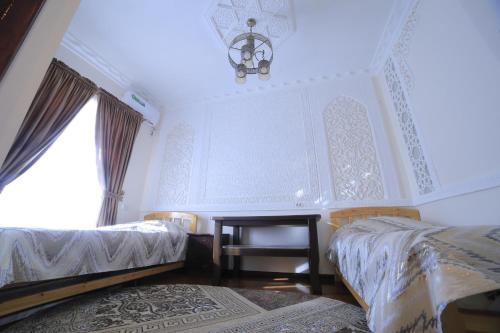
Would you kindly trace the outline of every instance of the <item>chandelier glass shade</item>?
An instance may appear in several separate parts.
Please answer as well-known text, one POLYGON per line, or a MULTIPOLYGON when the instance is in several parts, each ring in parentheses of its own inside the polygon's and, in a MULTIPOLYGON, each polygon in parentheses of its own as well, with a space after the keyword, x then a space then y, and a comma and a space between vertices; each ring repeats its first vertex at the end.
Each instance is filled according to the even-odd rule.
POLYGON ((241 84, 246 82, 246 78, 248 74, 258 74, 259 79, 266 80, 270 78, 270 68, 273 58, 273 50, 271 42, 268 38, 261 34, 253 32, 253 28, 256 24, 255 19, 250 18, 247 22, 250 32, 240 34, 233 39, 229 47, 228 54, 228 58, 231 65, 234 68, 236 77, 236 82, 241 84))

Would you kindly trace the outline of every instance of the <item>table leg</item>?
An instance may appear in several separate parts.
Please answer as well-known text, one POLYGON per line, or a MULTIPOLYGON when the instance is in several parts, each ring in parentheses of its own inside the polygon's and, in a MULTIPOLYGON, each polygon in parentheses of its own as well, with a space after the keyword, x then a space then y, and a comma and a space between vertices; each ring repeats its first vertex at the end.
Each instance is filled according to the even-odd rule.
POLYGON ((214 231, 213 252, 213 272, 212 285, 219 285, 221 276, 221 261, 222 247, 221 243, 222 233, 222 221, 215 221, 214 231))
POLYGON ((309 241, 309 267, 311 284, 311 288, 312 294, 320 295, 322 294, 321 285, 319 277, 319 255, 318 244, 317 223, 315 219, 308 219, 309 241))
MULTIPOLYGON (((233 275, 238 278, 240 271, 240 256, 233 256, 233 275)), ((240 227, 238 226, 234 226, 233 229, 233 245, 239 245, 240 243, 240 227)))

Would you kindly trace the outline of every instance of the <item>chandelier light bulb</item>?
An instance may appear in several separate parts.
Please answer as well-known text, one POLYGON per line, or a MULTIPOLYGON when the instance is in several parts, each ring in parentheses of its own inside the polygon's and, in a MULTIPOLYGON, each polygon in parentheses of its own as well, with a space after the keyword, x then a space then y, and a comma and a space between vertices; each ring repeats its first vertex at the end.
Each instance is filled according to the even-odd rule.
POLYGON ((258 73, 264 75, 269 73, 270 69, 270 64, 268 60, 262 59, 264 60, 260 60, 258 64, 258 73))
POLYGON ((247 71, 247 67, 243 64, 238 64, 236 68, 236 77, 239 78, 246 78, 247 71))
POLYGON ((249 45, 244 45, 241 50, 241 55, 242 61, 247 61, 251 60, 253 53, 252 55, 252 50, 247 46, 249 45))
POLYGON ((254 54, 255 41, 254 37, 250 35, 251 36, 248 36, 246 40, 246 44, 241 47, 241 55, 242 61, 247 61, 251 60, 254 54))

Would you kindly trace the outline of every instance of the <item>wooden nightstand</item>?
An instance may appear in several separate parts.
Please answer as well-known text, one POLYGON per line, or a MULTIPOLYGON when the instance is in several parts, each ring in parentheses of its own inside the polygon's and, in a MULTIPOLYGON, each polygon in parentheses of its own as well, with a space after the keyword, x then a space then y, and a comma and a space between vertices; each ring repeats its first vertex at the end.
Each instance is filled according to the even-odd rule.
MULTIPOLYGON (((185 263, 185 269, 189 272, 212 274, 213 256, 213 250, 214 234, 195 234, 189 233, 188 244, 185 263)), ((228 234, 222 234, 222 243, 225 245, 229 245, 230 235, 228 234)), ((227 260, 222 263, 222 269, 228 269, 227 260)))

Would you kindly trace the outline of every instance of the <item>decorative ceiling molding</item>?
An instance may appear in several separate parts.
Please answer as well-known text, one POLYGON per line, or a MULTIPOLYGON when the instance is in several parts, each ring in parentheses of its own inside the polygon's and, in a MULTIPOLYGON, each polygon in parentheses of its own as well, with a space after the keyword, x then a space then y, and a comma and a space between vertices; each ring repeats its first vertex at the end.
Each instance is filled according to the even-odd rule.
POLYGON ((127 89, 131 84, 131 79, 121 72, 107 61, 103 58, 95 51, 80 40, 74 35, 68 31, 64 36, 61 44, 65 47, 70 50, 74 53, 79 56, 87 62, 95 67, 122 88, 127 89))
POLYGON ((416 5, 419 0, 410 0, 408 1, 395 1, 390 15, 386 24, 382 35, 379 41, 370 65, 370 69, 373 74, 379 73, 382 70, 386 60, 392 51, 393 48, 399 37, 402 33, 409 16, 412 14, 412 10, 416 5))
MULTIPOLYGON (((179 102, 174 102, 163 106, 170 107, 178 107, 190 104, 195 104, 219 101, 228 98, 244 96, 250 94, 292 87, 302 86, 335 80, 341 80, 363 75, 368 75, 372 72, 370 68, 360 68, 351 70, 344 72, 338 72, 331 75, 324 75, 314 76, 307 78, 275 83, 267 83, 263 85, 255 87, 250 87, 222 92, 216 95, 202 96, 195 98, 191 95, 181 98, 179 102)), ((64 36, 61 45, 94 67, 124 90, 132 89, 154 105, 158 105, 159 98, 151 95, 148 91, 133 84, 131 79, 106 60, 97 52, 84 43, 68 30, 64 36)))
POLYGON ((148 91, 134 84, 131 78, 130 78, 119 70, 108 61, 104 59, 101 55, 83 42, 70 32, 68 30, 63 37, 61 44, 63 46, 86 62, 94 67, 105 76, 117 84, 121 88, 125 90, 131 89, 145 99, 155 104, 152 96, 148 91))
POLYGON ((288 88, 303 87, 307 87, 308 85, 352 78, 354 77, 371 75, 372 71, 368 68, 363 69, 358 69, 345 72, 339 72, 332 75, 323 75, 300 79, 280 82, 262 85, 255 87, 248 87, 248 88, 222 92, 219 94, 195 98, 191 95, 187 98, 181 98, 182 102, 169 105, 171 107, 181 107, 187 105, 214 102, 223 100, 229 98, 240 97, 252 94, 288 88))
POLYGON ((223 44, 225 48, 229 47, 232 40, 235 36, 248 31, 247 23, 247 19, 251 18, 255 18, 258 24, 254 29, 254 31, 270 38, 275 47, 280 45, 291 35, 295 32, 295 17, 292 4, 290 0, 214 0, 206 15, 207 20, 212 27, 218 38, 223 44))

